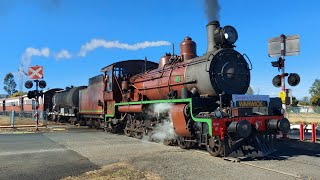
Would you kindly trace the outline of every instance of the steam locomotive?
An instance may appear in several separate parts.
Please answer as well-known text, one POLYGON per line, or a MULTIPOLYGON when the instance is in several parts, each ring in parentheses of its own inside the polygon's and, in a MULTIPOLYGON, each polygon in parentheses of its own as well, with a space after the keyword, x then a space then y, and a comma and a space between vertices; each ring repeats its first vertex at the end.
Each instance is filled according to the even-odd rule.
MULTIPOLYGON (((202 56, 197 56, 196 45, 189 36, 180 45, 180 55, 165 54, 160 60, 158 64, 148 61, 138 60, 124 61, 115 63, 102 69, 105 87, 103 91, 103 99, 97 102, 103 110, 105 129, 113 132, 124 131, 125 135, 140 138, 152 132, 156 124, 161 123, 170 117, 173 124, 177 142, 181 148, 205 147, 212 156, 227 156, 234 152, 241 151, 244 155, 256 151, 260 151, 266 154, 272 151, 275 143, 277 132, 287 133, 290 128, 289 121, 283 116, 284 112, 280 98, 271 98, 266 95, 245 95, 250 83, 250 72, 249 59, 235 50, 235 43, 239 37, 235 28, 231 26, 221 27, 219 21, 214 21, 207 24, 208 47, 206 53, 202 56), (165 112, 157 112, 154 106, 162 103, 170 104, 170 108, 165 112)), ((174 142, 173 138, 167 141, 174 142)))
POLYGON ((156 126, 167 121, 173 124, 175 136, 165 140, 166 144, 177 143, 181 148, 186 149, 195 147, 204 148, 213 156, 227 156, 234 152, 241 152, 245 155, 258 150, 265 154, 272 153, 278 132, 288 133, 291 123, 283 116, 284 112, 280 98, 271 98, 267 95, 245 95, 250 83, 250 77, 251 63, 248 57, 235 50, 235 44, 238 38, 238 34, 235 28, 231 26, 221 27, 219 21, 212 21, 207 26, 207 37, 208 45, 206 53, 202 56, 197 56, 196 44, 190 37, 186 37, 180 45, 180 55, 166 54, 156 63, 145 60, 127 60, 114 63, 101 69, 102 74, 89 79, 88 87, 77 87, 62 91, 58 91, 53 97, 53 110, 57 116, 72 116, 76 122, 86 124, 92 127, 102 127, 107 131, 116 133, 123 132, 127 136, 138 138, 154 133, 156 126), (168 107, 161 111, 154 107, 161 104, 168 107))

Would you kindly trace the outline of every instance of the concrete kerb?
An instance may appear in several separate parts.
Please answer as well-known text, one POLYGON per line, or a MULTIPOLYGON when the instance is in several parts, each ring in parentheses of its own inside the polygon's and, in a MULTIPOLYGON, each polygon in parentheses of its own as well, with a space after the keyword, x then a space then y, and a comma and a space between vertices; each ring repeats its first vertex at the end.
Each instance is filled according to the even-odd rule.
POLYGON ((39 127, 39 131, 36 130, 36 126, 21 126, 13 128, 6 126, 1 126, 0 129, 0 134, 23 134, 40 133, 57 132, 57 131, 61 132, 62 131, 66 131, 69 129, 65 127, 50 127, 46 128, 45 126, 39 127))

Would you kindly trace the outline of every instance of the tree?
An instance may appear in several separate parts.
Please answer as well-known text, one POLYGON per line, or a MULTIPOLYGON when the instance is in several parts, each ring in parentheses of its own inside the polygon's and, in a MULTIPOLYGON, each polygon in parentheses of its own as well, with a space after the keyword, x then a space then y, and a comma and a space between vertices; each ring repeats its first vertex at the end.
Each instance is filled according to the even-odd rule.
POLYGON ((296 97, 292 97, 292 106, 297 106, 299 102, 296 97))
POLYGON ((309 91, 311 95, 310 102, 311 104, 316 106, 320 106, 320 79, 316 79, 314 83, 312 85, 309 91))
POLYGON ((21 91, 17 92, 16 92, 12 94, 12 97, 16 97, 25 95, 28 93, 21 91))
POLYGON ((253 89, 250 87, 249 87, 246 93, 248 95, 253 95, 254 93, 253 89))
POLYGON ((4 89, 10 97, 13 93, 17 92, 17 90, 15 89, 17 85, 14 79, 14 75, 11 73, 9 73, 5 76, 4 81, 4 89))
POLYGON ((299 105, 306 106, 310 105, 309 104, 309 98, 306 96, 304 97, 303 98, 300 102, 299 100, 299 105))

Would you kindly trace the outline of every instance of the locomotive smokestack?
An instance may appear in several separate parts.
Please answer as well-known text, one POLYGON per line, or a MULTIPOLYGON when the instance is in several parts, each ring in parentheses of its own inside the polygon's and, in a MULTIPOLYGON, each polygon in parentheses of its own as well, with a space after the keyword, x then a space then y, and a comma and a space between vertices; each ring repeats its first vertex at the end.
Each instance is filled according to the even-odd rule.
POLYGON ((207 29, 207 39, 208 45, 206 54, 207 53, 209 53, 217 50, 215 41, 214 40, 214 32, 218 27, 219 29, 220 25, 219 21, 211 21, 213 22, 208 23, 206 27, 207 29))

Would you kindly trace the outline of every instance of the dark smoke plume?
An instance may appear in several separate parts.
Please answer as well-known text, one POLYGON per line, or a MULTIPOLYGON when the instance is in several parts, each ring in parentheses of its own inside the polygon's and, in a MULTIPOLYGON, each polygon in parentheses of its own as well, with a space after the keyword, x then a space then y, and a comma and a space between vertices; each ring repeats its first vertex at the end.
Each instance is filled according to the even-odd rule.
POLYGON ((214 21, 219 21, 220 16, 219 18, 220 7, 218 1, 219 0, 204 0, 205 12, 206 12, 207 18, 209 22, 214 21))

